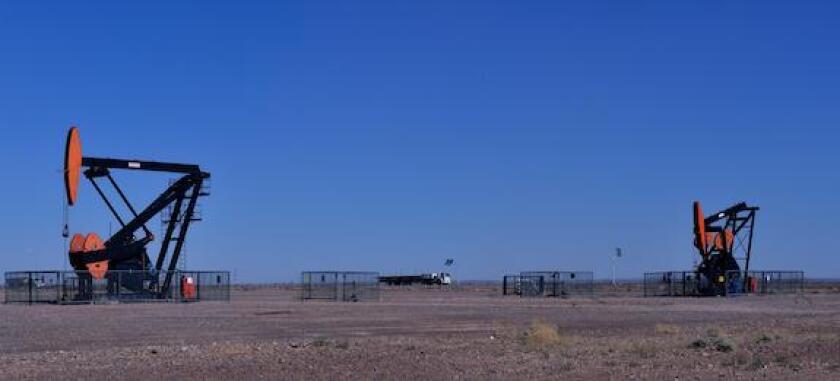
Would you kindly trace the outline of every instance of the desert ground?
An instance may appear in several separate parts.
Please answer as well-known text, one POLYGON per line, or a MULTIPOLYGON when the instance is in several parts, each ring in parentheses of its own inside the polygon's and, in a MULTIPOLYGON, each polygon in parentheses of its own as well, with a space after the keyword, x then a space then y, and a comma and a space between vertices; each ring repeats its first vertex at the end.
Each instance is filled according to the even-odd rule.
POLYGON ((830 287, 796 296, 755 296, 732 298, 640 298, 637 292, 598 293, 595 297, 560 299, 502 297, 499 287, 479 286, 452 289, 384 288, 380 301, 351 303, 300 301, 292 287, 235 287, 230 302, 55 306, 0 305, 0 379, 266 379, 475 380, 498 379, 569 379, 716 380, 720 379, 819 380, 840 379, 840 288, 830 287))

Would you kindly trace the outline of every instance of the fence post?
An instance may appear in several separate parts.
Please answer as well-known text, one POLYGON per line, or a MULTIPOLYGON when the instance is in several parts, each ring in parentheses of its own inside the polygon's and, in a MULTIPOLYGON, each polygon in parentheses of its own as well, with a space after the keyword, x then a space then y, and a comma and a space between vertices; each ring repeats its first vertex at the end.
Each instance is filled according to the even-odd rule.
POLYGON ((33 304, 32 285, 32 272, 28 272, 28 298, 28 303, 29 305, 33 304))
POLYGON ((338 273, 335 273, 333 274, 334 278, 334 283, 335 287, 334 296, 334 300, 339 300, 339 292, 340 294, 339 288, 338 277, 338 273))

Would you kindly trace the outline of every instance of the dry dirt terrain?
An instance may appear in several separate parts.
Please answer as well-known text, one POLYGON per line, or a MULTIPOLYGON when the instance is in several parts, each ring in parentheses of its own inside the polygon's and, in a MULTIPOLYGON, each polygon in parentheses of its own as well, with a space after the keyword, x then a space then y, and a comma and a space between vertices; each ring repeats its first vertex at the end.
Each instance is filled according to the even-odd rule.
POLYGON ((647 299, 623 295, 565 300, 502 297, 500 290, 491 288, 384 290, 380 302, 300 302, 293 290, 279 288, 235 289, 230 303, 212 302, 185 304, 139 304, 76 306, 36 306, 0 305, 0 379, 289 379, 454 380, 518 379, 675 380, 705 379, 840 380, 840 293, 828 293, 785 296, 696 299, 647 299))

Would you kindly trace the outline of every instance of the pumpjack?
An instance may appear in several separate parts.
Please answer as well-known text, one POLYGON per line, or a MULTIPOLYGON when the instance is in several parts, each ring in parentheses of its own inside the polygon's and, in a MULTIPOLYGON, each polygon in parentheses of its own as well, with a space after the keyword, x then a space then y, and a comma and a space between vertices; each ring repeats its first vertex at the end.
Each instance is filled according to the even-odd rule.
MULTIPOLYGON (((120 229, 104 241, 95 233, 73 235, 70 241, 69 254, 70 263, 79 275, 80 298, 85 298, 95 280, 107 280, 110 288, 121 287, 144 297, 163 298, 171 297, 173 277, 190 225, 194 218, 198 198, 207 195, 202 185, 211 177, 197 165, 149 161, 91 157, 83 156, 79 129, 73 126, 68 133, 65 152, 64 177, 68 207, 77 203, 80 179, 82 175, 90 182, 120 225, 120 229), (173 173, 181 176, 146 207, 138 213, 112 175, 111 170, 173 173), (156 238, 146 224, 165 209, 171 210, 172 216, 168 219, 158 255, 153 263, 149 258, 147 246, 156 238), (105 193, 97 180, 106 180, 114 189, 131 214, 130 219, 123 219, 105 193), (168 254, 172 242, 172 254, 168 254), (179 231, 174 239, 176 227, 179 231)), ((65 226, 65 236, 69 235, 65 226)))
POLYGON ((700 202, 694 202, 694 245, 702 258, 696 270, 698 282, 699 294, 709 296, 724 295, 733 288, 740 290, 747 290, 754 286, 752 281, 748 275, 753 246, 753 236, 756 214, 760 207, 750 206, 743 202, 705 218, 700 202))

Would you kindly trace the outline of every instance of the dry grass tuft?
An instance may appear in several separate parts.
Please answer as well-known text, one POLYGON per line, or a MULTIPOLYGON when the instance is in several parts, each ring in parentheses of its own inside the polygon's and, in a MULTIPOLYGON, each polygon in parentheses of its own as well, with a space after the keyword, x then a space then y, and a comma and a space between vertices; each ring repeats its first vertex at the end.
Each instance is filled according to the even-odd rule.
POLYGON ((630 352, 639 358, 644 359, 651 359, 656 358, 659 352, 659 349, 656 344, 650 342, 642 341, 637 341, 632 344, 631 343, 630 352))
POLYGON ((756 344, 767 344, 772 342, 779 341, 783 338, 781 334, 775 330, 769 330, 764 332, 763 332, 756 336, 754 340, 756 344))
POLYGON ((671 324, 656 324, 654 327, 654 333, 661 335, 674 335, 678 334, 682 331, 679 326, 671 324))
POLYGON ((706 337, 696 339, 689 344, 689 347, 693 349, 704 349, 709 348, 719 352, 728 353, 736 350, 736 346, 734 342, 731 338, 727 337, 722 329, 718 327, 711 327, 706 332, 706 337))
POLYGON ((564 341, 562 337, 555 326, 541 321, 534 321, 528 331, 525 332, 522 337, 524 344, 531 348, 540 349, 561 345, 564 341))
POLYGON ((706 334, 708 337, 713 338, 723 337, 724 336, 724 332, 722 328, 717 326, 714 326, 707 329, 706 334))

